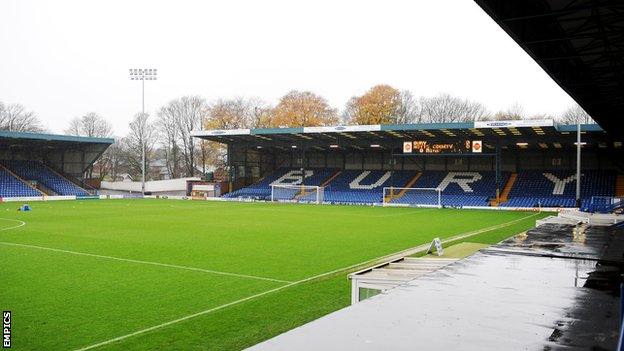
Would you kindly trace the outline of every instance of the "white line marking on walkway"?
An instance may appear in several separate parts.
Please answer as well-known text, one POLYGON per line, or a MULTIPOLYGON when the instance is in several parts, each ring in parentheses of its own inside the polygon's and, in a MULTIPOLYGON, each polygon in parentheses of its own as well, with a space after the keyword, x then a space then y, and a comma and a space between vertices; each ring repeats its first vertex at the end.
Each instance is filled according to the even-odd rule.
POLYGON ((0 220, 11 221, 15 222, 19 222, 20 224, 17 225, 12 227, 4 228, 0 229, 0 231, 4 231, 12 229, 15 229, 23 226, 26 225, 26 222, 19 220, 14 219, 0 218, 0 220))
MULTIPOLYGON (((393 257, 407 254, 419 252, 427 249, 431 244, 427 243, 417 247, 363 262, 317 275, 297 281, 263 292, 234 301, 170 321, 143 329, 124 335, 74 350, 75 351, 84 351, 93 349, 113 343, 148 332, 204 315, 208 314, 212 312, 250 300, 297 285, 341 272, 351 270, 359 267, 389 260, 392 260, 393 257)), ((448 242, 462 239, 493 230, 499 229, 529 218, 534 217, 540 212, 504 223, 473 231, 460 234, 443 240, 443 242, 448 242)))
POLYGON ((170 264, 155 262, 130 259, 116 257, 103 255, 80 252, 66 250, 35 245, 23 244, 8 242, 0 242, 1 245, 14 246, 30 248, 51 251, 83 256, 93 257, 118 261, 142 264, 158 266, 179 269, 208 273, 212 274, 252 279, 276 282, 281 283, 293 283, 290 281, 283 280, 272 278, 242 274, 227 272, 213 270, 194 267, 170 264))

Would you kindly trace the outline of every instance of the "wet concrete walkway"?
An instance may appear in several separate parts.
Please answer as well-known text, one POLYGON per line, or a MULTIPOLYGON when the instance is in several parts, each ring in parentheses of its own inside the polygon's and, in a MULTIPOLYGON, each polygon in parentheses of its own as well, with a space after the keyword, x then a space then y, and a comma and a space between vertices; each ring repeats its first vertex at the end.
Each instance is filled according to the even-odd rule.
POLYGON ((475 254, 430 274, 408 282, 390 291, 326 316, 255 346, 251 350, 612 350, 616 347, 619 328, 619 277, 622 271, 624 248, 624 232, 602 227, 575 227, 567 225, 543 225, 527 233, 475 254))

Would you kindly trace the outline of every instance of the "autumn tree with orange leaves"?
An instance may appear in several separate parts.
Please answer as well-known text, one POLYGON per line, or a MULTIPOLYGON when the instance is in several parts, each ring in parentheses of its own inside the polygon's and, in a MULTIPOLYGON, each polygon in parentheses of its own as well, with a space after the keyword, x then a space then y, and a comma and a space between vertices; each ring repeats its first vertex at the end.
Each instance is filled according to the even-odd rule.
POLYGON ((388 124, 397 122, 397 118, 402 110, 402 96, 400 91, 388 85, 377 85, 370 89, 361 96, 352 97, 347 104, 346 111, 346 116, 349 122, 353 124, 365 125, 370 124, 388 124))
POLYGON ((338 123, 338 117, 337 110, 331 107, 325 98, 308 91, 299 91, 293 90, 282 97, 277 105, 272 110, 270 116, 270 125, 277 127, 296 127, 319 126, 334 125, 338 123))
MULTIPOLYGON (((271 108, 261 100, 256 98, 235 97, 228 99, 219 99, 212 103, 208 111, 208 117, 204 122, 204 129, 225 129, 258 128, 269 127, 270 115, 271 108)), ((224 144, 215 142, 202 140, 201 149, 207 163, 219 168, 224 168, 226 165, 226 148, 224 144)))

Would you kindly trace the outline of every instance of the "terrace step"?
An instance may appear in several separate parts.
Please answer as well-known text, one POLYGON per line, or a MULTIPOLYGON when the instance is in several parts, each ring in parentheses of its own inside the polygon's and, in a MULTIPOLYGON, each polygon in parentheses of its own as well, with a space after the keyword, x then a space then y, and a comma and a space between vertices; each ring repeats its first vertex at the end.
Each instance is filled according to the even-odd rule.
POLYGON ((85 188, 85 187, 78 183, 77 180, 71 179, 72 178, 65 175, 64 175, 52 167, 44 163, 42 163, 43 167, 47 168, 48 170, 65 180, 73 184, 80 189, 86 192, 86 193, 90 193, 85 188))
POLYGON ((492 200, 490 204, 492 207, 496 207, 505 202, 509 200, 509 194, 513 187, 517 179, 517 173, 512 173, 509 178, 498 199, 496 199, 492 200))
POLYGON ((54 196, 58 195, 57 193, 52 190, 48 188, 44 185, 40 183, 37 183, 37 189, 45 194, 50 196, 54 196))
POLYGON ((337 177, 343 172, 340 171, 338 171, 335 173, 321 184, 320 186, 323 187, 327 186, 329 184, 337 177))
MULTIPOLYGON (((402 197, 406 193, 408 189, 403 189, 396 195, 391 194, 386 196, 385 201, 385 202, 389 202, 393 199, 398 199, 402 197)), ((422 174, 422 172, 417 172, 415 176, 410 179, 404 186, 404 188, 409 188, 413 186, 420 177, 422 174)))

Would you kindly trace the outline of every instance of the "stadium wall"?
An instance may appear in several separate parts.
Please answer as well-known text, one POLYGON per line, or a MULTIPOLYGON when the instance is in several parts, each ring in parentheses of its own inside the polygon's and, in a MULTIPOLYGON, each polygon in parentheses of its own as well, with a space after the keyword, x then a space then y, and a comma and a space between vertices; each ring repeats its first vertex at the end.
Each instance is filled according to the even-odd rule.
MULTIPOLYGON (((182 178, 166 180, 148 181, 145 184, 145 191, 153 194, 182 195, 186 195, 187 189, 187 180, 193 180, 198 181, 202 179, 195 177, 189 177, 187 178, 182 178)), ((101 190, 110 190, 120 192, 142 192, 142 182, 113 182, 101 181, 101 190)))
POLYGON ((75 200, 78 198, 75 196, 39 196, 37 197, 14 197, 0 198, 3 202, 19 202, 40 201, 50 201, 71 200, 75 200))

